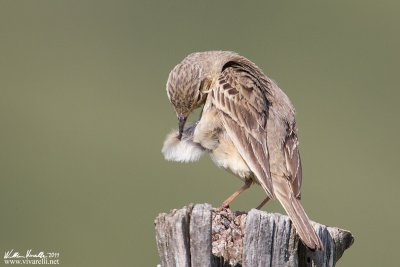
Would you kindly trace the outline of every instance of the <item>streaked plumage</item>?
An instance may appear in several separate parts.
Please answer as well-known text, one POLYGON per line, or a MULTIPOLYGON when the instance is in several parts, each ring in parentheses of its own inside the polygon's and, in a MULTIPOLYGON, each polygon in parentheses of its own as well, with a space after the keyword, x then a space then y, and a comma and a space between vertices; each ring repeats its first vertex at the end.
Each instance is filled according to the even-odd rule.
POLYGON ((198 159, 203 151, 207 151, 216 165, 224 168, 236 175, 246 182, 255 182, 261 185, 269 198, 277 198, 291 218, 300 237, 307 246, 312 249, 321 249, 322 245, 300 203, 300 191, 302 180, 302 174, 295 121, 295 109, 284 92, 253 63, 249 60, 233 52, 217 51, 190 54, 170 72, 167 87, 167 94, 174 107, 180 122, 180 133, 169 134, 164 144, 163 151, 166 159, 180 161, 193 161, 198 159), (193 110, 203 105, 202 114, 198 122, 183 129, 186 119, 193 110))

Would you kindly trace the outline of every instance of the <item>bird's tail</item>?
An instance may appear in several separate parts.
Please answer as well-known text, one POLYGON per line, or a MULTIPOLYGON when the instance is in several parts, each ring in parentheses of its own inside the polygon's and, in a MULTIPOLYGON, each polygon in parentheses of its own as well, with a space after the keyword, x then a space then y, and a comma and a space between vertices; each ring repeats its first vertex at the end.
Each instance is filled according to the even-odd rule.
POLYGON ((283 187, 279 187, 275 190, 275 194, 278 199, 291 219, 294 226, 301 239, 306 246, 312 250, 322 250, 323 246, 321 241, 311 224, 308 217, 303 208, 300 202, 293 194, 289 184, 287 180, 282 183, 283 187))

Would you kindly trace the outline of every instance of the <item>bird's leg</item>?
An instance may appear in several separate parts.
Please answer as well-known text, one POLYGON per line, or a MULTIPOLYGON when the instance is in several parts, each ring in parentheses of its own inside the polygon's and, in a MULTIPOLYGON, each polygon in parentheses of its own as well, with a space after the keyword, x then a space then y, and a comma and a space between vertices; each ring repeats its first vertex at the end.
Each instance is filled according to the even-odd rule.
POLYGON ((250 187, 252 183, 252 180, 248 179, 250 180, 246 180, 244 185, 240 188, 234 193, 229 197, 222 203, 222 207, 229 207, 230 202, 231 202, 239 195, 244 191, 250 187))
POLYGON ((255 208, 259 210, 271 199, 268 197, 267 197, 255 208))

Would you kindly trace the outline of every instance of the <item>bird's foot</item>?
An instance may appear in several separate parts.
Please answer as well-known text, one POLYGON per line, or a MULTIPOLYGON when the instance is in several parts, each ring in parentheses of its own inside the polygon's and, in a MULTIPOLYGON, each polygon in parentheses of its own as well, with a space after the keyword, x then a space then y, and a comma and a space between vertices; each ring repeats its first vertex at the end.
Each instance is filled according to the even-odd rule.
POLYGON ((226 209, 230 209, 230 205, 229 207, 230 202, 228 202, 224 201, 219 208, 221 210, 226 209))

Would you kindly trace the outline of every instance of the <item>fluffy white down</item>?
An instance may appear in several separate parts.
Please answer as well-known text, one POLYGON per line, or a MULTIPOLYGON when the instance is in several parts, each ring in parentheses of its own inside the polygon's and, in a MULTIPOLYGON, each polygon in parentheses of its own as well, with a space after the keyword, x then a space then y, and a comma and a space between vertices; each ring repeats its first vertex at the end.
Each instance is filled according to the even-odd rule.
POLYGON ((177 139, 177 132, 175 131, 166 136, 162 150, 165 159, 169 161, 186 162, 193 162, 199 160, 202 155, 204 151, 199 145, 190 140, 183 138, 181 140, 177 139))

